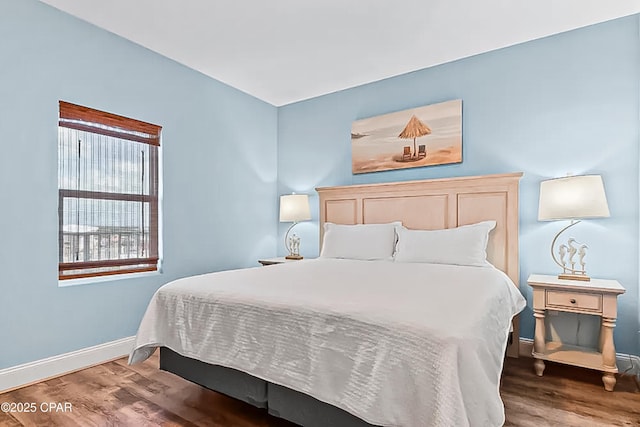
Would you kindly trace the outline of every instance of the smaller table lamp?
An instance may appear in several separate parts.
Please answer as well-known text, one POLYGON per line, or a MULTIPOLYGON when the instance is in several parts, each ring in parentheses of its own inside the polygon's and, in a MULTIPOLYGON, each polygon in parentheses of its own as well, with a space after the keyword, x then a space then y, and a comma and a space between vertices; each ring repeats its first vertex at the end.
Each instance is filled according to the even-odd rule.
POLYGON ((569 238, 566 244, 560 245, 558 251, 559 261, 554 251, 557 239, 564 231, 580 222, 580 219, 609 217, 610 215, 602 179, 600 175, 581 175, 547 180, 540 183, 539 209, 538 220, 542 221, 559 220, 572 220, 569 225, 560 230, 554 238, 551 245, 551 254, 554 262, 562 268, 563 272, 557 276, 561 279, 591 281, 586 272, 584 258, 586 254, 587 245, 578 242, 573 238, 569 238), (578 262, 573 258, 578 255, 578 262), (576 268, 576 264, 580 264, 580 268, 576 268))
POLYGON ((280 195, 280 212, 279 216, 280 222, 293 222, 285 234, 284 241, 288 254, 285 259, 302 259, 303 257, 299 255, 300 238, 294 234, 289 238, 289 234, 292 229, 299 221, 310 220, 311 218, 308 195, 301 194, 280 195))

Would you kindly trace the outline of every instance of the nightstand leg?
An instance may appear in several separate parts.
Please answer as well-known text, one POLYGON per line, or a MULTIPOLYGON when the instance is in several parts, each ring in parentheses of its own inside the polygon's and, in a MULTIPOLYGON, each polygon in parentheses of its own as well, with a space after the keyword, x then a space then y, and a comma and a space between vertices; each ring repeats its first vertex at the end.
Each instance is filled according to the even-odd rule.
MULTIPOLYGON (((535 358, 536 354, 540 355, 544 354, 546 350, 545 335, 545 309, 534 309, 535 324, 534 347, 533 354, 535 358)), ((545 364, 543 360, 537 358, 534 363, 534 368, 537 376, 542 376, 545 368, 545 364)))
POLYGON ((601 320, 601 326, 599 339, 598 350, 601 354, 603 351, 605 334, 604 331, 604 328, 602 324, 602 318, 601 320))
POLYGON ((605 390, 611 392, 613 391, 615 386, 616 382, 615 374, 611 373, 604 373, 602 379, 604 386, 605 390))
MULTIPOLYGON (((613 338, 613 332, 616 322, 615 318, 602 317, 601 334, 600 340, 602 348, 602 352, 603 366, 607 368, 616 368, 616 356, 613 338)), ((615 375, 612 373, 604 373, 602 379, 606 391, 613 391, 616 381, 615 375)))

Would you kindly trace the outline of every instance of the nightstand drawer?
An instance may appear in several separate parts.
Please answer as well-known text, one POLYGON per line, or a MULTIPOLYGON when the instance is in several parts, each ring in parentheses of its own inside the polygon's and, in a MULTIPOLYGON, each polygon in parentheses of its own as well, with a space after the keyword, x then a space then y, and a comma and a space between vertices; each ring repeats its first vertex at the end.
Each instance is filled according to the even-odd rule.
POLYGON ((549 307, 570 308, 595 312, 602 312, 602 295, 594 294, 588 294, 568 292, 546 290, 546 305, 549 307))

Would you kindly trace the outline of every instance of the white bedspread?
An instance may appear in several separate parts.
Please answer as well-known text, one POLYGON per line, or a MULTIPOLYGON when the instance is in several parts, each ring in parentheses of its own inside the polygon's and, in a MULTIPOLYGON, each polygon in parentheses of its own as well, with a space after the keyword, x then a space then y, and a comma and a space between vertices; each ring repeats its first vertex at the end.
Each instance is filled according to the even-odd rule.
POLYGON ((491 267, 465 267, 446 265, 318 259, 263 267, 214 273, 176 280, 159 289, 150 303, 140 326, 129 363, 144 361, 159 346, 165 346, 185 356, 236 369, 307 394, 345 410, 373 424, 385 426, 498 426, 504 424, 504 409, 499 394, 499 381, 511 318, 525 307, 525 300, 505 274, 491 267))

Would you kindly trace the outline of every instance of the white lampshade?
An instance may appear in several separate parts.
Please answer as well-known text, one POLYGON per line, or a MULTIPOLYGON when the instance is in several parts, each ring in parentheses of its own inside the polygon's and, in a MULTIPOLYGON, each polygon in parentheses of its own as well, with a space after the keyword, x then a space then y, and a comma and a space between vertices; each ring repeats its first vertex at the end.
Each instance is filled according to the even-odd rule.
POLYGON ((583 175, 581 176, 573 176, 547 180, 540 183, 539 209, 538 218, 541 221, 572 219, 601 218, 610 216, 609 210, 602 179, 600 175, 583 175))
POLYGON ((280 212, 279 214, 280 222, 297 222, 311 219, 310 209, 308 195, 304 194, 291 194, 289 195, 284 195, 280 196, 280 212))

